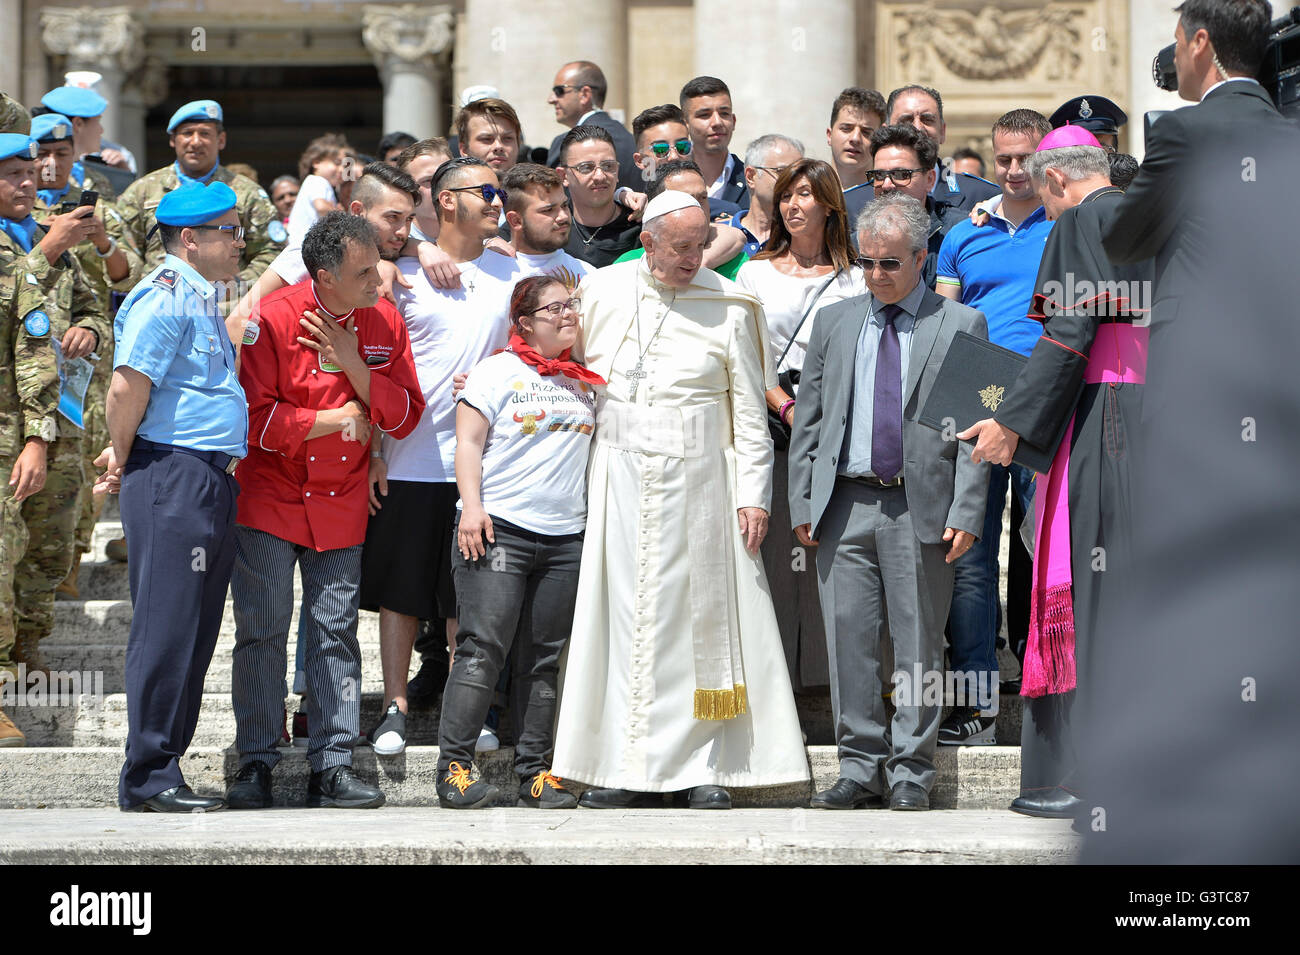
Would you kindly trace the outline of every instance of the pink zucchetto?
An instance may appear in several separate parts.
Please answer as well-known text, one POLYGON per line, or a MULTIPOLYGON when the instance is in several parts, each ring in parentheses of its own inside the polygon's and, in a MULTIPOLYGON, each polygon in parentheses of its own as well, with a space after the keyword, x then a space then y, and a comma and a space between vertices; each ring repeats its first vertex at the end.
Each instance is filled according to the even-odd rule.
POLYGON ((1083 127, 1068 124, 1057 128, 1042 138, 1036 151, 1041 151, 1059 148, 1081 146, 1087 146, 1102 148, 1100 143, 1092 133, 1083 127))

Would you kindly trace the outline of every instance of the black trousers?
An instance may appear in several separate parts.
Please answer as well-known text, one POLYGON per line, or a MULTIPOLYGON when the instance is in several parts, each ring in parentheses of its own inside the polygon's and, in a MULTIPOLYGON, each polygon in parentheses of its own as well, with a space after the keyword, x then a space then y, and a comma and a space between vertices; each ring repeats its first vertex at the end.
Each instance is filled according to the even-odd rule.
POLYGON ((129 578, 134 613, 125 661, 125 684, 128 712, 126 755, 119 782, 119 804, 126 809, 185 782, 178 763, 193 738, 198 719, 205 676, 217 641, 235 554, 234 527, 238 486, 234 478, 198 457, 186 453, 135 449, 122 472, 121 514, 130 549, 129 578))

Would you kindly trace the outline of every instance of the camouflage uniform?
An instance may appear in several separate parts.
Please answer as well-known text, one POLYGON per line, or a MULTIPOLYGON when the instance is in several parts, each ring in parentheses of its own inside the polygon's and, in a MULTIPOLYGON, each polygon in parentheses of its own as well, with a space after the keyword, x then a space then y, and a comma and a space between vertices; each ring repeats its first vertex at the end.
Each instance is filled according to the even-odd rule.
MULTIPOLYGON (((56 438, 48 445, 46 483, 40 491, 20 503, 17 521, 25 526, 28 539, 25 553, 14 571, 15 596, 13 622, 18 653, 35 664, 37 643, 52 631, 54 620, 54 589, 66 578, 73 560, 79 495, 85 482, 82 431, 61 417, 56 424, 56 438)), ((78 261, 65 252, 64 263, 45 298, 48 329, 43 337, 47 346, 61 340, 70 327, 88 328, 98 336, 98 348, 111 341, 111 329, 103 302, 99 302, 78 261)), ((38 226, 32 253, 24 253, 8 234, 0 233, 0 256, 9 261, 35 256, 45 259, 38 246, 46 230, 38 226)))
MULTIPOLYGON (((245 230, 239 277, 244 291, 252 286, 283 248, 287 237, 278 215, 267 194, 255 181, 219 166, 211 181, 225 182, 237 195, 236 213, 245 230), (273 239, 268 229, 285 238, 273 239)), ((174 163, 154 171, 132 183, 115 202, 138 248, 144 252, 146 272, 160 266, 165 254, 160 237, 156 232, 146 241, 146 236, 155 224, 154 210, 165 194, 179 187, 180 182, 174 163)), ((223 295, 225 313, 242 296, 242 292, 233 296, 223 295)))
MULTIPOLYGON (((113 283, 108 277, 106 260, 99 258, 92 242, 81 243, 69 252, 79 263, 96 300, 110 317, 110 296, 112 291, 129 292, 144 274, 143 260, 113 203, 101 198, 96 211, 104 221, 107 234, 115 241, 127 260, 129 272, 122 280, 113 283)), ((110 442, 105 413, 106 394, 111 376, 114 345, 109 321, 109 335, 100 339, 96 352, 100 356, 85 396, 83 444, 85 474, 89 478, 97 474, 93 461, 110 442)), ((87 479, 81 492, 76 533, 77 550, 81 553, 89 552, 98 509, 92 491, 93 481, 87 479)), ((37 222, 43 224, 53 212, 38 198, 32 213, 37 222)), ((82 190, 73 184, 62 201, 79 202, 82 190)))
POLYGON ((40 335, 32 335, 24 319, 34 311, 48 312, 47 297, 67 269, 51 267, 39 248, 27 254, 7 243, 0 247, 0 477, 0 592, 0 668, 16 675, 14 613, 15 573, 28 545, 28 532, 22 517, 22 504, 15 502, 8 479, 27 438, 40 437, 51 443, 55 437, 59 387, 57 361, 48 330, 40 335))
POLYGON ((4 93, 0 91, 0 133, 18 133, 29 134, 31 125, 31 115, 27 109, 4 93))

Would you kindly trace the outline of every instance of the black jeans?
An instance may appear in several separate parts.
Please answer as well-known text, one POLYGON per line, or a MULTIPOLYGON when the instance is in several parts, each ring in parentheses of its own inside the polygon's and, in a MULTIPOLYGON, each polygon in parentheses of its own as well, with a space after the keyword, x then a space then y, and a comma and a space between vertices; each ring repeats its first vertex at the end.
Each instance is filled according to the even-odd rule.
POLYGON ((480 559, 469 561, 462 557, 453 536, 452 566, 457 596, 459 628, 453 666, 443 695, 439 740, 439 777, 454 760, 468 768, 501 671, 514 648, 515 666, 511 705, 515 730, 515 771, 522 779, 550 769, 553 754, 559 660, 570 634, 575 605, 583 534, 552 536, 532 532, 493 517, 494 542, 480 559))

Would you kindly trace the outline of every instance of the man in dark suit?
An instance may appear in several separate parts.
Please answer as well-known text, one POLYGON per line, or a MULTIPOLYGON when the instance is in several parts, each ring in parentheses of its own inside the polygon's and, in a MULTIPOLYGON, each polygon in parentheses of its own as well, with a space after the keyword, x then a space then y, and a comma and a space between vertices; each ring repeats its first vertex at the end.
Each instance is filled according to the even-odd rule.
MULTIPOLYGON (((619 187, 626 187, 634 192, 643 190, 633 158, 635 147, 632 135, 624 126, 606 112, 603 107, 608 87, 604 74, 596 64, 588 61, 576 61, 565 64, 556 74, 547 102, 554 107, 557 122, 570 129, 579 125, 595 125, 608 131, 614 143, 616 157, 620 165, 619 187)), ((552 140, 545 165, 555 168, 561 163, 560 148, 565 134, 559 134, 552 140)))
POLYGON ((806 546, 818 545, 816 564, 827 637, 833 708, 841 776, 834 787, 813 797, 813 808, 848 809, 869 806, 916 810, 929 808, 941 705, 922 693, 923 684, 943 679, 943 633, 953 589, 953 562, 968 550, 983 527, 989 470, 953 437, 916 422, 956 331, 986 337, 984 314, 936 295, 921 282, 930 225, 926 209, 914 198, 897 191, 876 198, 859 219, 859 247, 871 294, 826 307, 817 314, 797 396, 790 450, 789 503, 797 537, 806 546), (895 715, 888 722, 880 690, 885 681, 894 686, 895 715), (892 643, 895 673, 883 674, 882 643, 892 643))

